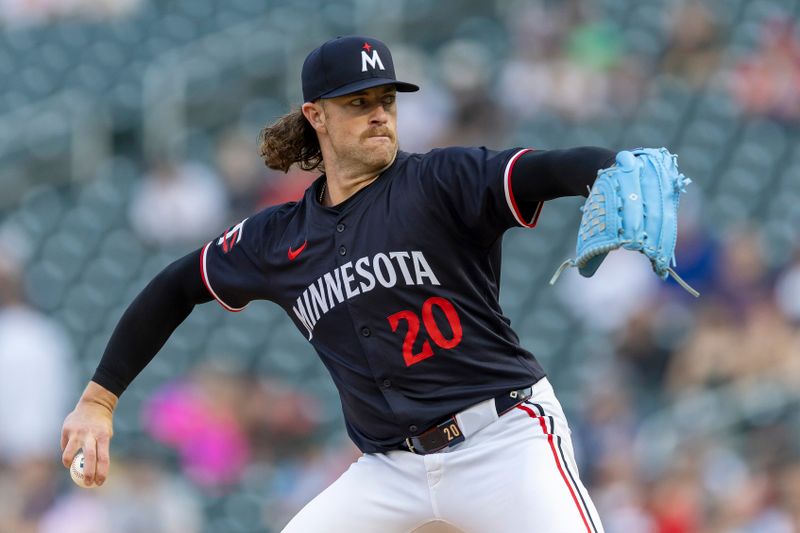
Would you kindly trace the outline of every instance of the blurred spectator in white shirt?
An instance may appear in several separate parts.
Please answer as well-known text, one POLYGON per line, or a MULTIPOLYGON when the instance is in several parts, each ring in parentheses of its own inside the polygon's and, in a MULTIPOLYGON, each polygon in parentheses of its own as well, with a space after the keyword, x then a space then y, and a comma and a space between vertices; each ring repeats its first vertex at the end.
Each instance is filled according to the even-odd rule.
POLYGON ((59 433, 64 415, 68 410, 68 403, 75 389, 74 376, 75 361, 71 345, 66 335, 55 322, 25 304, 21 293, 22 267, 0 241, 0 463, 10 464, 43 457, 51 457, 58 452, 59 433))
POLYGON ((402 151, 427 153, 444 136, 453 119, 453 101, 445 87, 436 79, 428 74, 426 68, 435 63, 429 55, 416 48, 408 46, 393 47, 394 62, 407 78, 419 84, 421 88, 421 97, 399 98, 397 104, 400 110, 397 127, 402 151))
POLYGON ((12 254, 20 248, 0 238, 0 518, 0 532, 33 533, 37 520, 52 504, 57 492, 58 445, 62 420, 75 389, 75 363, 72 348, 66 335, 55 322, 25 304, 22 292, 22 259, 12 254))
POLYGON ((151 244, 164 246, 183 243, 194 244, 209 239, 222 231, 226 216, 228 201, 227 194, 218 177, 205 167, 197 163, 182 162, 160 157, 144 177, 132 201, 129 214, 131 223, 141 239, 151 244))
POLYGON ((590 278, 583 278, 575 268, 569 268, 564 273, 562 282, 557 285, 560 300, 571 309, 574 315, 582 320, 586 326, 597 331, 611 332, 622 327, 635 312, 651 304, 651 298, 659 289, 659 283, 663 283, 653 272, 650 263, 646 257, 636 252, 619 249, 608 254, 595 274, 590 278))

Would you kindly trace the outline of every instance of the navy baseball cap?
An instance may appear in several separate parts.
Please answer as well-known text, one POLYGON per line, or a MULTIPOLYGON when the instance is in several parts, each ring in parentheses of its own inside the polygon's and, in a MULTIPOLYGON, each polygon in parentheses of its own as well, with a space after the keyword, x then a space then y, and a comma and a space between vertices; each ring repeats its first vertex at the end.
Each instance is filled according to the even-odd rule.
POLYGON ((413 92, 419 90, 418 86, 410 83, 397 81, 391 54, 386 44, 375 38, 359 36, 345 36, 329 40, 311 52, 305 59, 302 70, 302 85, 304 101, 309 102, 322 98, 332 98, 378 86, 392 84, 401 92, 413 92))

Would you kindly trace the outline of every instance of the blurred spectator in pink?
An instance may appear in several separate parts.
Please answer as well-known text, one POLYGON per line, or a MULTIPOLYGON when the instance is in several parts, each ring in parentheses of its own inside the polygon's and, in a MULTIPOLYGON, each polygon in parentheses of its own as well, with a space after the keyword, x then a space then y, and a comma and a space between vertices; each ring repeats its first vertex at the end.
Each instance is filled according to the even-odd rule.
POLYGON ((716 70, 720 55, 720 41, 713 14, 705 3, 696 1, 680 2, 669 19, 669 42, 662 60, 661 68, 664 73, 683 80, 694 88, 701 88, 716 70))
POLYGON ((196 243, 210 238, 224 229, 223 225, 227 217, 227 194, 218 177, 205 167, 197 163, 179 162, 165 155, 157 159, 142 179, 132 201, 129 212, 131 224, 141 239, 151 244, 164 246, 185 243, 196 243))
POLYGON ((211 491, 224 490, 238 482, 250 458, 250 444, 247 437, 242 416, 244 406, 248 404, 251 387, 246 378, 209 366, 201 367, 184 379, 165 385, 150 398, 143 409, 143 424, 147 432, 156 440, 177 450, 186 476, 198 485, 211 491))
POLYGON ((749 114, 763 115, 786 121, 800 121, 800 43, 794 33, 794 23, 789 19, 774 19, 764 25, 761 44, 759 50, 739 64, 733 74, 733 92, 742 109, 749 114))

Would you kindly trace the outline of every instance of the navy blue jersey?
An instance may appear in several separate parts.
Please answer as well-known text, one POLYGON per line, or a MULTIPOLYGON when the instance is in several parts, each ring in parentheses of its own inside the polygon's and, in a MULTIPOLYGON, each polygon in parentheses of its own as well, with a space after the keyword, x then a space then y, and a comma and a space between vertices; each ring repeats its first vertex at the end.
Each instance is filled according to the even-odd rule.
POLYGON ((471 405, 512 389, 527 387, 545 375, 533 355, 522 347, 498 303, 503 231, 517 225, 534 227, 541 203, 530 220, 524 220, 513 195, 510 178, 514 164, 525 149, 494 151, 483 148, 446 148, 419 155, 400 152, 393 164, 369 185, 336 207, 324 207, 318 200, 323 175, 312 184, 300 201, 270 207, 238 224, 204 247, 201 258, 202 277, 211 294, 229 311, 240 311, 250 300, 267 299, 281 306, 318 353, 338 388, 349 435, 362 452, 382 452, 395 448, 402 440, 471 405))

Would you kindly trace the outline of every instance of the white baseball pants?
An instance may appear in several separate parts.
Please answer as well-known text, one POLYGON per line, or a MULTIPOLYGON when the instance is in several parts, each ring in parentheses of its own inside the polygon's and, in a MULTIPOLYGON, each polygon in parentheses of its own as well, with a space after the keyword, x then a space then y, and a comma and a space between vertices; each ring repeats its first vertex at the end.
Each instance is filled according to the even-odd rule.
POLYGON ((400 450, 386 453, 363 455, 335 482, 303 508, 284 529, 282 533, 407 533, 433 520, 445 521, 468 533, 601 533, 603 529, 595 508, 578 476, 569 429, 562 409, 546 377, 534 385, 532 397, 498 419, 479 430, 460 443, 441 452, 423 456, 400 450))

